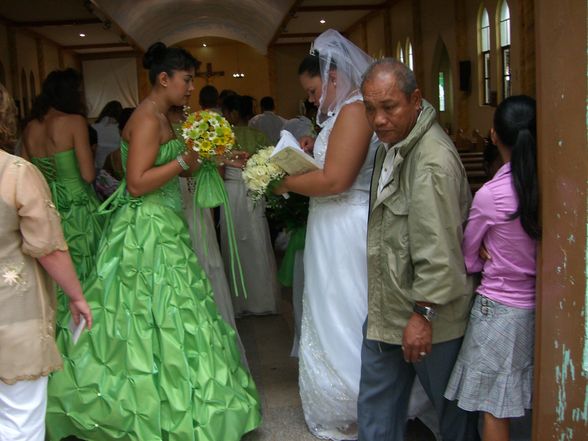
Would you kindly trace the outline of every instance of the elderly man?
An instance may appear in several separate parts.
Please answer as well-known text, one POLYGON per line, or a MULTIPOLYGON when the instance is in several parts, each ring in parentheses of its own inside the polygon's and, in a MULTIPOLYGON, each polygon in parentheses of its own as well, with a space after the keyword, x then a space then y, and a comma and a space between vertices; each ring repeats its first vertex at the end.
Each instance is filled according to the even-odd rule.
POLYGON ((466 273, 461 248, 462 226, 467 218, 471 195, 466 175, 454 145, 436 121, 436 110, 422 98, 413 72, 403 64, 393 59, 384 59, 373 64, 364 75, 362 90, 367 118, 383 144, 377 153, 372 182, 368 236, 368 317, 364 326, 361 379, 358 409, 360 441, 403 441, 409 396, 416 374, 424 387, 438 415, 443 440, 459 441, 477 439, 476 414, 469 414, 444 398, 443 394, 461 345, 472 298, 472 284, 466 273))

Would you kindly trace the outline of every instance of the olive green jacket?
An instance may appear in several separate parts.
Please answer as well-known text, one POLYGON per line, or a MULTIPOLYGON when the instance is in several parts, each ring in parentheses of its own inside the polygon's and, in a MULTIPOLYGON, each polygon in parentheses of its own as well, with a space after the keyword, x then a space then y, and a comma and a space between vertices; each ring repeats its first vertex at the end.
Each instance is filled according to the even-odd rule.
POLYGON ((393 174, 378 197, 377 192, 379 179, 387 149, 382 145, 376 155, 371 190, 367 251, 368 259, 368 317, 367 338, 392 344, 401 344, 403 333, 416 301, 436 303, 437 318, 433 322, 433 344, 464 336, 473 290, 472 280, 466 273, 462 251, 463 226, 467 218, 471 201, 471 195, 465 171, 455 146, 436 121, 436 112, 430 104, 423 100, 423 109, 417 123, 406 139, 395 145, 398 149, 393 166, 393 174))

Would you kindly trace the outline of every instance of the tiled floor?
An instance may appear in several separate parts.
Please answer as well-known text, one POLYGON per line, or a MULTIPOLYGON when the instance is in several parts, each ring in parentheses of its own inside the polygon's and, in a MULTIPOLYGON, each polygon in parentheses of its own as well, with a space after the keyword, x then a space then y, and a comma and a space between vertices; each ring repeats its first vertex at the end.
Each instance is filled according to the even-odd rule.
POLYGON ((298 359, 289 357, 292 341, 292 333, 287 321, 280 315, 275 316, 253 317, 238 320, 238 326, 241 337, 247 352, 248 362, 261 396, 263 415, 263 422, 260 428, 244 437, 242 441, 317 441, 307 430, 304 421, 298 390, 298 359))
MULTIPOLYGON (((236 321, 239 332, 247 352, 248 362, 261 396, 264 418, 260 428, 244 437, 242 441, 318 441, 308 432, 304 420, 298 390, 298 359, 289 357, 292 343, 292 326, 290 304, 285 301, 282 315, 243 318, 236 321)), ((434 441, 434 437, 420 422, 416 421, 408 425, 407 441, 434 441)))

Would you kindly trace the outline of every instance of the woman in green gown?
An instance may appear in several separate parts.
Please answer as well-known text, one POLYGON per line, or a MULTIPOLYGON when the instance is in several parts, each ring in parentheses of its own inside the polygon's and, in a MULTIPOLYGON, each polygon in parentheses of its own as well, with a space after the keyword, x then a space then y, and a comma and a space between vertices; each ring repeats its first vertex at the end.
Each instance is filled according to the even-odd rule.
MULTIPOLYGON (((78 277, 82 283, 88 278, 95 263, 95 256, 102 232, 103 217, 97 214, 99 202, 91 184, 95 177, 94 161, 89 142, 88 125, 84 116, 84 107, 81 92, 81 78, 78 72, 72 69, 51 72, 43 82, 41 94, 36 98, 31 114, 32 118, 23 131, 23 155, 39 168, 49 185, 54 203, 59 211, 64 234, 78 277)), ((68 326, 64 319, 68 312, 68 299, 59 288, 57 296, 58 300, 56 319, 57 328, 68 326)))
POLYGON ((145 53, 144 63, 153 86, 151 93, 140 104, 123 130, 121 147, 125 176, 118 190, 108 202, 113 211, 99 246, 96 263, 97 268, 83 288, 94 314, 94 324, 91 332, 83 333, 76 345, 69 344, 69 333, 63 331, 57 339, 64 356, 64 369, 50 379, 47 415, 48 433, 52 441, 71 435, 87 440, 121 440, 236 441, 260 424, 260 405, 255 383, 240 363, 240 355, 235 343, 235 331, 221 319, 216 308, 209 283, 194 254, 186 222, 183 217, 178 174, 193 172, 197 167, 197 154, 192 151, 184 152, 184 144, 176 138, 165 115, 170 106, 185 104, 193 89, 192 77, 199 63, 185 50, 156 43, 145 53))

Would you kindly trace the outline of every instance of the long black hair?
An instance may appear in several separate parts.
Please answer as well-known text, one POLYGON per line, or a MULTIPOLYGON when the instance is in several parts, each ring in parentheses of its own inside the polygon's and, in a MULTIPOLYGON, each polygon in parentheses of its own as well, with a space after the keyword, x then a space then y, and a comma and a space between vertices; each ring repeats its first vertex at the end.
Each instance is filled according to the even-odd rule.
POLYGON ((198 69, 200 62, 187 51, 185 49, 176 47, 167 47, 164 43, 156 42, 150 46, 143 58, 143 66, 149 70, 149 77, 151 84, 155 84, 156 77, 162 72, 166 72, 171 77, 176 70, 188 70, 192 68, 198 69))
POLYGON ((116 100, 112 100, 114 101, 110 101, 104 106, 95 122, 98 123, 103 119, 107 117, 113 118, 118 123, 120 117, 123 110, 122 104, 116 100))
POLYGON ((73 114, 85 115, 85 106, 83 101, 81 89, 82 81, 81 75, 75 69, 70 68, 63 70, 56 70, 51 72, 43 82, 41 93, 36 97, 32 107, 31 114, 32 119, 42 120, 51 107, 64 113, 73 114))
POLYGON ((499 139, 505 147, 511 150, 511 170, 513 183, 518 199, 518 206, 516 211, 510 215, 512 220, 519 217, 523 228, 528 235, 535 239, 539 239, 541 235, 538 210, 539 205, 536 149, 536 101, 529 96, 521 95, 507 98, 497 108, 494 115, 494 129, 499 139))

